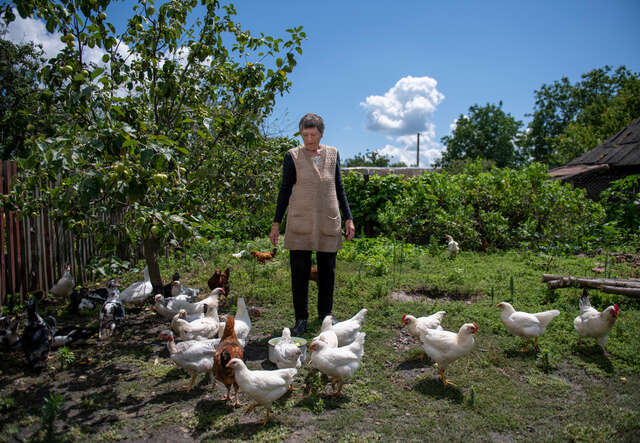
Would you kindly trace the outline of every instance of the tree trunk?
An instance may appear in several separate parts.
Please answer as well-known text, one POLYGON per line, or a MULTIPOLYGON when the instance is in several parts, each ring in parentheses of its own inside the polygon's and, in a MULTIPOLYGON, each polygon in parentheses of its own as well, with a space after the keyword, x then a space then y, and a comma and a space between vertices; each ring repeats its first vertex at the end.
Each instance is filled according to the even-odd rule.
POLYGON ((158 258, 159 244, 158 240, 150 233, 143 242, 145 259, 148 267, 150 279, 153 287, 153 294, 162 294, 162 289, 163 285, 157 258, 158 258))
POLYGON ((552 290, 560 288, 571 287, 580 287, 584 288, 597 289, 603 292, 619 294, 631 296, 640 296, 640 281, 637 279, 618 279, 580 278, 576 277, 550 274, 543 274, 542 281, 547 283, 547 287, 552 290))

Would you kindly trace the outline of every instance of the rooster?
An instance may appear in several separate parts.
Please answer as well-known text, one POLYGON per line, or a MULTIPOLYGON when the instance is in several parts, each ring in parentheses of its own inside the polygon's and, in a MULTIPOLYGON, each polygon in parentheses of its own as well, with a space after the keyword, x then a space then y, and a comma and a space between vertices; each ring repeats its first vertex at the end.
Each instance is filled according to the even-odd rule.
POLYGON ((226 320, 224 332, 215 353, 213 366, 214 370, 215 378, 223 383, 227 389, 227 393, 223 400, 231 400, 230 392, 233 385, 235 392, 235 407, 242 406, 238 399, 238 384, 235 379, 233 368, 227 365, 233 358, 242 360, 244 357, 243 347, 238 340, 234 329, 235 323, 234 317, 228 316, 226 320))
POLYGON ((534 338, 534 348, 538 351, 538 337, 544 333, 550 321, 561 313, 557 310, 550 310, 533 314, 524 312, 516 311, 511 304, 504 302, 495 305, 502 310, 500 317, 507 330, 513 334, 526 339, 525 346, 522 352, 526 352, 530 339, 534 338))
POLYGON ((266 262, 274 258, 277 252, 277 248, 275 248, 270 252, 261 252, 256 250, 252 250, 251 253, 261 264, 265 264, 266 262))
POLYGON ((420 337, 424 349, 426 353, 437 365, 441 380, 444 385, 455 385, 444 377, 444 372, 450 363, 468 354, 474 348, 474 340, 473 335, 478 331, 478 327, 476 323, 469 323, 462 325, 458 333, 443 330, 427 329, 420 337))
POLYGON ((579 301, 580 311, 580 315, 574 319, 574 327, 579 337, 579 343, 583 337, 594 337, 605 355, 609 355, 605 348, 608 338, 608 334, 615 323, 620 312, 620 309, 617 304, 607 307, 604 311, 600 312, 591 306, 589 298, 585 289, 579 301))

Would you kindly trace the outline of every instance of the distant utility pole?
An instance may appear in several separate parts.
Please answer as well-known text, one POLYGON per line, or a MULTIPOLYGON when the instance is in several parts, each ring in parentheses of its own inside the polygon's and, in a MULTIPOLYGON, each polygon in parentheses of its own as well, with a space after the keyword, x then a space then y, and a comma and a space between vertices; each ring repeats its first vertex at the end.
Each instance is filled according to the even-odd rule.
POLYGON ((417 133, 417 150, 416 163, 416 167, 419 167, 419 158, 420 140, 420 133, 417 133))

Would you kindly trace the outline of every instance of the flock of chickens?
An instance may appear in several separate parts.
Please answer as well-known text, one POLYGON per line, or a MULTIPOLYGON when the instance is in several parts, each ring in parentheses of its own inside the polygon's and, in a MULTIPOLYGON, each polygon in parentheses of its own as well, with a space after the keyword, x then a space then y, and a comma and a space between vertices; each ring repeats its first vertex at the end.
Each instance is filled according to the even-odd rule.
MULTIPOLYGON (((218 313, 220 298, 229 292, 229 268, 224 271, 217 270, 208 283, 211 293, 202 297, 199 290, 183 286, 175 273, 172 282, 163 288, 163 293, 155 295, 153 309, 160 317, 170 322, 170 327, 159 334, 159 338, 166 344, 171 360, 191 377, 187 390, 191 390, 198 375, 209 373, 213 386, 218 380, 227 388, 225 401, 232 401, 231 388, 234 392, 233 405, 240 406, 238 395, 240 390, 254 401, 247 412, 258 406, 266 407, 265 423, 269 420, 272 403, 293 388, 294 378, 303 363, 303 352, 298 342, 294 341, 288 328, 283 329, 282 336, 274 347, 276 370, 249 370, 244 362, 244 351, 252 325, 244 298, 238 296, 236 314, 223 316, 218 313)), ((307 365, 328 376, 334 395, 340 395, 345 381, 349 380, 360 366, 364 353, 365 332, 360 332, 368 309, 363 309, 348 320, 336 323, 331 315, 324 318, 319 335, 309 341, 307 365)), ((69 297, 71 311, 90 310, 102 302, 99 314, 99 336, 101 340, 114 336, 120 329, 126 315, 125 306, 140 305, 153 295, 153 289, 146 267, 143 281, 134 283, 121 292, 115 279, 108 280, 105 288, 90 291, 86 289, 74 290, 74 281, 68 266, 63 276, 50 291, 57 296, 69 297)), ((54 317, 41 318, 36 309, 36 298, 32 297, 28 303, 26 325, 21 336, 17 335, 16 319, 0 318, 0 343, 11 348, 22 347, 27 364, 37 373, 45 367, 49 349, 86 339, 93 334, 93 330, 76 328, 57 330, 54 317)), ((409 334, 419 339, 425 352, 435 364, 444 385, 453 385, 443 374, 450 364, 468 354, 474 348, 474 334, 479 330, 476 323, 464 323, 457 333, 444 330, 441 325, 446 312, 441 310, 429 316, 416 318, 408 313, 401 318, 409 334)), ((526 340, 524 350, 532 339, 537 350, 539 338, 553 319, 561 313, 557 310, 529 313, 516 311, 510 303, 502 302, 496 306, 501 309, 500 319, 509 332, 526 340)), ((605 353, 608 334, 621 311, 616 304, 600 312, 591 306, 585 289, 580 300, 580 314, 574 319, 574 327, 579 337, 594 337, 605 353)), ((448 235, 449 254, 455 256, 459 250, 457 243, 448 235)), ((261 262, 273 258, 275 250, 260 257, 252 253, 261 262)))
MULTIPOLYGON (((467 323, 462 325, 457 333, 443 330, 441 323, 446 311, 439 311, 429 316, 417 318, 411 315, 404 315, 402 321, 407 327, 409 334, 419 339, 425 352, 437 366, 443 385, 454 385, 443 376, 446 368, 454 361, 468 354, 474 348, 474 340, 473 336, 478 330, 477 323, 467 323)), ((607 354, 605 346, 610 332, 620 312, 619 307, 615 304, 600 312, 591 306, 586 289, 579 300, 580 313, 574 320, 574 326, 580 341, 585 337, 594 337, 605 355, 607 354)), ((496 307, 501 309, 500 318, 506 329, 511 333, 526 340, 523 352, 527 350, 529 342, 533 339, 535 348, 538 349, 538 339, 545 331, 550 322, 561 313, 557 310, 550 310, 537 313, 531 313, 516 311, 510 303, 500 302, 496 307)))

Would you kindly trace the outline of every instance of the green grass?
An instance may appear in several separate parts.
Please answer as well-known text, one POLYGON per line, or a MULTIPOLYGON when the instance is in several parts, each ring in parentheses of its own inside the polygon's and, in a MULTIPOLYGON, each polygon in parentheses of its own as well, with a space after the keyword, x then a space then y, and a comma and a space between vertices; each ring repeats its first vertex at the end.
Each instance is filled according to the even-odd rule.
MULTIPOLYGON (((640 302, 631 298, 592 291, 591 301, 599 310, 614 302, 623 310, 609 337, 607 358, 592 339, 578 346, 572 320, 578 313, 578 289, 546 290, 541 278, 543 272, 593 277, 592 266, 604 257, 553 257, 521 250, 484 254, 463 252, 455 259, 419 248, 406 248, 390 242, 348 244, 338 258, 334 313, 342 321, 366 306, 369 311, 362 331, 367 333, 363 363, 338 399, 319 396, 325 386, 304 365, 295 381, 299 387, 305 380, 317 386, 307 398, 299 389, 275 403, 271 422, 265 426, 255 424, 264 416, 261 408, 248 416, 218 400, 224 392, 220 384, 212 391, 209 381, 200 375, 192 392, 182 391, 189 377, 171 362, 156 333, 168 325, 148 311, 128 314, 129 328, 119 343, 91 344, 74 350, 77 359, 62 370, 54 359, 55 376, 24 377, 20 369, 22 355, 13 353, 1 366, 0 440, 10 440, 19 436, 37 438, 41 427, 38 402, 52 391, 65 396, 64 408, 56 423, 59 434, 71 440, 108 441, 136 438, 162 440, 176 432, 179 440, 305 441, 472 440, 556 441, 633 440, 640 429, 640 302), (418 360, 421 348, 416 340, 409 339, 400 319, 406 313, 421 316, 445 309, 444 328, 457 331, 461 324, 475 321, 479 327, 473 352, 450 365, 445 374, 456 386, 443 388, 429 359, 418 360), (519 352, 523 343, 504 329, 495 303, 509 300, 517 309, 532 312, 549 309, 561 310, 540 341, 540 352, 519 352), (412 297, 400 302, 389 296, 392 291, 403 291, 412 297), (82 373, 88 377, 82 386, 71 386, 82 373), (383 266, 364 265, 383 260, 383 266), (79 366, 91 355, 91 363, 79 366)), ((163 276, 179 271, 185 284, 202 288, 215 269, 231 267, 231 297, 221 305, 221 311, 234 313, 236 296, 244 296, 249 308, 257 309, 260 315, 254 319, 250 345, 260 357, 247 360, 251 369, 263 368, 268 337, 280 335, 282 328, 293 324, 287 251, 280 249, 274 261, 262 266, 250 258, 234 259, 230 254, 241 249, 269 249, 266 239, 237 245, 227 241, 212 243, 208 248, 162 262, 163 276)), ((311 282, 309 340, 321 326, 315 312, 317 287, 311 282)), ((612 277, 638 277, 639 270, 617 263, 612 270, 612 277)), ((124 284, 139 279, 139 274, 123 276, 124 284)))

